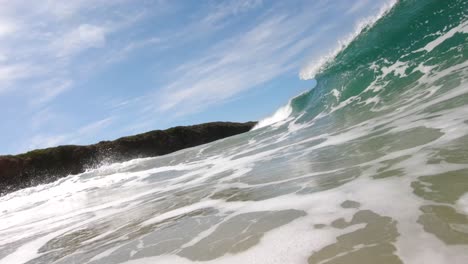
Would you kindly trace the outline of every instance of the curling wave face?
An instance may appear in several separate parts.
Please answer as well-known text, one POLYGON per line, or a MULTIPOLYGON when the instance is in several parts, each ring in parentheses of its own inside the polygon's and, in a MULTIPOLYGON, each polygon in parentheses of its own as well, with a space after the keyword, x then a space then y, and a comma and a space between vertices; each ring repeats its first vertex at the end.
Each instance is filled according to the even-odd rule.
POLYGON ((468 263, 468 1, 408 0, 398 2, 387 14, 370 27, 366 28, 315 75, 318 86, 292 100, 273 120, 248 133, 161 157, 142 159, 107 166, 49 184, 19 191, 0 198, 0 263, 132 263, 428 263, 468 263))

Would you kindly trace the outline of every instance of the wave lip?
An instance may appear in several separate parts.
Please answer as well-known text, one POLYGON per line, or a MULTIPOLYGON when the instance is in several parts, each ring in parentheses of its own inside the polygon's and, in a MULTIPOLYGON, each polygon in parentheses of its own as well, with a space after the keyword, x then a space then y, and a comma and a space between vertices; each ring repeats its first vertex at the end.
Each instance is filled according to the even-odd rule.
POLYGON ((321 72, 326 65, 334 60, 339 53, 348 47, 350 43, 360 35, 364 30, 373 26, 376 22, 387 14, 395 5, 399 1, 395 0, 389 0, 380 10, 377 14, 366 18, 357 23, 354 31, 346 36, 342 39, 338 41, 336 47, 331 49, 328 53, 316 59, 311 60, 307 65, 300 70, 299 75, 300 79, 307 80, 314 79, 317 74, 321 72))

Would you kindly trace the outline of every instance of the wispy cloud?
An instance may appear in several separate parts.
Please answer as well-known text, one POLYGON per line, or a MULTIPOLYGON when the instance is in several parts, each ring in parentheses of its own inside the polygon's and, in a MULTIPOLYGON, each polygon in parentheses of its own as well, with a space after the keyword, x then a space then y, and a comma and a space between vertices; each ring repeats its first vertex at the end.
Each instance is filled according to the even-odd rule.
POLYGON ((134 40, 130 41, 129 43, 125 45, 112 50, 107 53, 106 59, 102 60, 104 61, 103 66, 115 63, 124 60, 134 52, 143 49, 158 45, 163 41, 159 38, 155 37, 149 37, 149 38, 134 40))
MULTIPOLYGON (((78 142, 83 142, 83 140, 88 138, 103 130, 112 124, 114 119, 110 117, 100 120, 84 125, 76 130, 75 132, 58 134, 51 134, 47 133, 43 134, 37 134, 28 140, 20 147, 19 152, 29 151, 33 149, 53 147, 62 144, 74 144, 78 142)), ((45 110, 42 114, 38 116, 38 122, 47 122, 47 114, 49 110, 45 110)))
POLYGON ((35 89, 37 92, 35 97, 31 98, 31 105, 35 106, 43 104, 48 102, 52 100, 64 92, 70 89, 74 82, 70 80, 56 79, 52 79, 47 81, 46 81, 35 87, 35 89))
POLYGON ((55 118, 55 113, 49 108, 45 108, 38 111, 32 115, 31 119, 30 126, 33 130, 37 130, 46 125, 52 120, 55 118))
POLYGON ((0 92, 8 87, 8 85, 17 80, 23 79, 32 76, 36 71, 36 69, 30 65, 26 64, 20 64, 14 64, 0 65, 0 92))
POLYGON ((14 23, 11 22, 6 20, 0 20, 0 39, 3 37, 5 37, 15 32, 17 28, 14 23))
POLYGON ((106 41, 105 28, 98 26, 87 24, 82 24, 73 29, 62 37, 54 41, 51 45, 51 47, 58 57, 67 57, 75 55, 89 48, 99 48, 104 46, 106 41))
POLYGON ((38 149, 51 147, 56 146, 63 144, 68 141, 68 139, 67 135, 35 135, 30 139, 29 139, 27 143, 20 147, 18 153, 26 152, 34 149, 38 149))
MULTIPOLYGON (((82 0, 66 1, 58 0, 36 1, 18 1, 0 0, 0 101, 4 103, 0 108, 7 118, 15 119, 21 115, 21 121, 9 120, 8 123, 15 126, 1 127, 2 133, 12 138, 31 143, 19 144, 0 142, 8 152, 15 151, 17 145, 22 145, 22 150, 70 142, 79 137, 85 138, 92 131, 91 127, 86 128, 88 132, 76 128, 81 121, 88 118, 77 118, 79 111, 65 113, 60 98, 84 83, 109 65, 123 59, 132 52, 157 41, 150 37, 144 43, 139 39, 134 40, 132 45, 122 40, 129 37, 133 25, 145 19, 148 9, 142 4, 128 6, 131 0, 82 0), (57 117, 67 122, 58 125, 57 117), (24 131, 19 135, 12 135, 18 130, 24 131), (53 125, 53 131, 49 125, 53 125)), ((110 121, 93 124, 102 127, 110 121)), ((104 112, 98 116, 107 116, 104 112)))
POLYGON ((212 11, 204 18, 204 22, 212 24, 218 23, 227 18, 250 10, 258 7, 262 4, 263 0, 233 0, 235 1, 223 2, 219 3, 219 4, 214 6, 212 11))
POLYGON ((168 84, 156 95, 158 102, 158 111, 174 111, 178 114, 187 114, 202 110, 215 104, 219 104, 240 93, 253 88, 299 66, 301 62, 299 54, 316 41, 319 36, 314 34, 306 34, 309 28, 303 26, 307 23, 313 23, 314 18, 307 14, 303 13, 294 15, 278 14, 266 18, 249 30, 215 45, 209 50, 203 58, 183 63, 172 73, 175 81, 168 84))
POLYGON ((94 134, 108 126, 113 122, 113 118, 111 117, 109 117, 104 119, 96 121, 79 128, 77 134, 80 136, 90 135, 94 134))
POLYGON ((352 14, 358 11, 363 8, 367 5, 368 5, 369 0, 356 0, 353 5, 349 8, 348 9, 346 12, 347 15, 352 14))
MULTIPOLYGON (((71 79, 67 89, 69 89, 81 80, 74 80, 77 69, 91 63, 83 59, 82 55, 89 51, 100 49, 105 53, 105 48, 109 41, 109 35, 118 34, 140 19, 145 10, 130 10, 125 12, 124 7, 128 0, 109 1, 97 0, 87 0, 65 1, 53 0, 45 1, 14 1, 0 0, 0 91, 14 91, 21 88, 19 84, 15 86, 17 81, 23 81, 44 82, 43 87, 56 79, 59 74, 61 79, 71 79)), ((108 63, 105 61, 92 61, 91 64, 108 63)), ((123 42, 120 46, 126 46, 123 42)), ((35 97, 33 92, 30 96, 35 97)))

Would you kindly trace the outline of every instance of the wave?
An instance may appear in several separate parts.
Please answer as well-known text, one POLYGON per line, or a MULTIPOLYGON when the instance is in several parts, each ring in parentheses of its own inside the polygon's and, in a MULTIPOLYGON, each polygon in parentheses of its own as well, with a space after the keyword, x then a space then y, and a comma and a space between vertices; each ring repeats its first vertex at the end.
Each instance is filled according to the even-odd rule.
POLYGON ((318 73, 330 62, 343 50, 358 36, 364 31, 374 25, 376 21, 385 16, 393 7, 397 2, 397 0, 392 0, 384 4, 377 14, 360 20, 356 25, 354 31, 343 38, 337 42, 336 46, 331 51, 324 55, 316 59, 311 60, 307 65, 300 70, 299 77, 304 80, 314 79, 315 75, 318 73))
POLYGON ((467 39, 459 36, 467 33, 468 17, 462 3, 441 5, 436 1, 432 0, 421 3, 411 0, 405 1, 390 1, 374 16, 365 19, 357 25, 356 30, 337 44, 337 48, 331 52, 312 62, 300 71, 300 77, 305 80, 314 78, 317 83, 314 88, 290 100, 287 106, 280 108, 274 115, 263 120, 255 129, 263 127, 283 121, 289 118, 301 122, 308 122, 317 117, 322 117, 344 108, 354 108, 356 112, 376 111, 380 109, 386 109, 385 103, 398 96, 397 91, 402 92, 408 89, 414 90, 424 79, 442 69, 449 64, 456 64, 464 57, 460 52, 465 46, 467 39), (445 17, 447 13, 454 13, 458 15, 445 17), (453 54, 453 59, 447 58, 447 54, 453 54), (433 23, 427 22, 434 19, 433 23))
MULTIPOLYGON (((325 66, 334 60, 337 55, 341 52, 358 36, 366 29, 367 29, 373 25, 381 18, 385 16, 393 7, 397 2, 397 0, 390 0, 385 4, 383 5, 377 14, 360 20, 357 24, 354 31, 337 42, 336 47, 326 54, 315 60, 313 60, 306 66, 300 70, 299 75, 300 79, 305 80, 314 79, 315 75, 321 71, 325 66)), ((295 112, 297 113, 303 110, 305 104, 309 104, 303 101, 310 101, 306 98, 310 97, 307 92, 305 92, 289 100, 288 104, 280 108, 272 115, 261 120, 252 130, 255 130, 275 124, 278 126, 280 122, 285 121, 295 112)))

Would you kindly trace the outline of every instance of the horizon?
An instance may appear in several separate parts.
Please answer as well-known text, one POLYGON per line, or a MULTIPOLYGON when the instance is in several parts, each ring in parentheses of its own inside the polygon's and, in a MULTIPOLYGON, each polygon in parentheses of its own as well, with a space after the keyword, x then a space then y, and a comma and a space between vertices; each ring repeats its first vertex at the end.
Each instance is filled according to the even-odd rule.
POLYGON ((74 144, 84 145, 160 129, 218 121, 238 122, 259 121, 271 115, 291 98, 315 86, 314 80, 302 80, 312 78, 311 71, 359 29, 359 25, 376 15, 391 0, 369 1, 305 1, 262 1, 258 0, 186 2, 182 1, 145 1, 138 3, 126 0, 112 2, 83 0, 70 2, 50 1, 46 3, 0 0, 2 7, 0 11, 0 95, 2 130, 0 154, 17 154, 35 149, 74 144))

